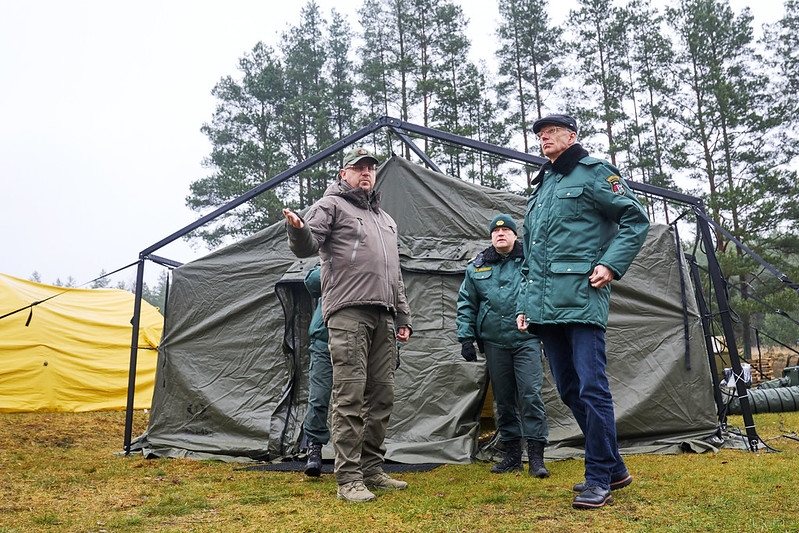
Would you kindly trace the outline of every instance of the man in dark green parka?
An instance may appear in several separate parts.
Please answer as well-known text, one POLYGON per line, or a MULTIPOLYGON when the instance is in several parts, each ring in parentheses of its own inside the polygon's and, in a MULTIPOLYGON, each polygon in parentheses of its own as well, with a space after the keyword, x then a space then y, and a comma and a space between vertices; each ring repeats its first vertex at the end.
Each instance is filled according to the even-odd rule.
POLYGON ((620 176, 619 170, 606 161, 591 157, 577 142, 577 123, 571 116, 550 115, 535 121, 533 130, 539 138, 544 155, 549 159, 533 181, 524 221, 525 279, 520 290, 517 308, 517 328, 540 336, 561 399, 571 410, 585 437, 585 482, 576 484, 573 508, 598 509, 611 501, 610 491, 628 485, 632 480, 618 449, 613 403, 606 372, 605 331, 609 312, 610 282, 622 277, 643 245, 649 226, 649 220, 641 204, 620 176))
POLYGON ((521 455, 521 438, 527 441, 530 474, 543 479, 550 475, 544 464, 543 454, 548 434, 545 408, 541 394, 542 380, 542 357, 539 338, 517 330, 515 319, 516 298, 523 278, 520 271, 524 257, 522 246, 517 240, 517 226, 508 214, 499 214, 491 221, 489 228, 492 244, 467 265, 464 280, 459 291, 456 322, 458 330, 458 339, 462 344, 462 357, 468 361, 476 361, 475 340, 485 353, 494 397, 497 407, 497 427, 506 451, 504 460, 490 469, 494 474, 523 470, 521 455))

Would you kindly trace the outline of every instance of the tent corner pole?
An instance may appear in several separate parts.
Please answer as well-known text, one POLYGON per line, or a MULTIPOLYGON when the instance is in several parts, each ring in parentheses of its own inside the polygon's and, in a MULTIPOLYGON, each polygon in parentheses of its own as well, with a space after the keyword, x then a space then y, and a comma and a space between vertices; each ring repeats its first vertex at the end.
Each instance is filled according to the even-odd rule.
POLYGON ((742 379, 743 369, 739 358, 732 317, 732 312, 726 290, 726 281, 723 275, 715 253, 715 244, 712 237, 704 206, 700 204, 693 207, 698 215, 698 224, 706 252, 708 269, 716 298, 719 314, 731 364, 732 370, 736 377, 736 390, 745 427, 745 431, 750 451, 755 452, 761 440, 756 431, 747 388, 742 379))
POLYGON ((125 455, 129 455, 131 446, 132 436, 132 429, 136 376, 139 331, 140 327, 141 301, 143 293, 144 263, 144 252, 139 255, 135 288, 134 305, 133 316, 131 321, 132 327, 130 362, 128 381, 127 399, 123 448, 125 455))
POLYGON ((725 415, 724 403, 720 391, 720 380, 716 360, 713 339, 711 321, 711 312, 705 299, 698 265, 696 259, 693 255, 685 254, 691 273, 694 283, 695 296, 700 310, 701 320, 711 373, 713 388, 714 398, 717 408, 717 418, 720 423, 725 415))

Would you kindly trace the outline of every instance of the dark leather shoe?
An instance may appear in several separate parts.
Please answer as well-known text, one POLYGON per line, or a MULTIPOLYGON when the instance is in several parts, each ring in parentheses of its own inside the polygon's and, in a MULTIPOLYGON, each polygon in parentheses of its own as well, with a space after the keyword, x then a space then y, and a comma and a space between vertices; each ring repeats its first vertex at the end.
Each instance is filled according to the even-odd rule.
POLYGON ((575 496, 572 505, 574 509, 594 509, 602 507, 607 504, 612 503, 611 491, 597 486, 587 485, 584 490, 575 496))
MULTIPOLYGON (((619 475, 611 477, 610 490, 617 490, 626 487, 632 483, 633 479, 629 472, 625 471, 625 472, 619 475)), ((573 491, 578 493, 583 491, 587 486, 585 482, 574 484, 573 491)))

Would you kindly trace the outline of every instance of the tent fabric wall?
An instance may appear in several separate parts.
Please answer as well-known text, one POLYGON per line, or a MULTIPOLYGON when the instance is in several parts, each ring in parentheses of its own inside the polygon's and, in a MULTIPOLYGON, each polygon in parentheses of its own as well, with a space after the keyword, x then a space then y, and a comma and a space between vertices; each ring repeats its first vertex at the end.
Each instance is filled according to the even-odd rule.
MULTIPOLYGON (((299 452, 307 394, 307 325, 314 305, 302 286, 303 272, 315 264, 316 258, 297 260, 287 248, 284 222, 279 222, 250 237, 175 270, 149 426, 131 447, 149 456, 211 458, 226 460, 272 460, 299 452)), ((521 224, 526 206, 525 197, 487 188, 433 172, 395 156, 380 166, 376 188, 383 194, 383 207, 398 222, 400 255, 406 289, 414 320, 414 335, 401 348, 401 365, 395 373, 396 400, 386 440, 388 460, 409 463, 436 462, 463 463, 471 461, 477 442, 480 416, 488 382, 484 360, 469 363, 462 360, 455 327, 456 297, 467 261, 490 243, 487 227, 494 214, 505 211, 521 224)), ((609 371, 622 443, 649 451, 711 436, 717 428, 709 365, 691 285, 682 286, 680 272, 688 275, 669 226, 653 225, 642 253, 621 282, 614 283, 608 339, 609 371), (683 299, 688 319, 691 368, 686 367, 683 299)), ((547 371, 544 394, 551 428, 549 454, 578 452, 581 435, 573 419, 561 403, 547 371)))
MULTIPOLYGON (((106 410, 121 410, 126 409, 130 360, 134 295, 128 291, 116 289, 81 289, 50 286, 0 274, 0 316, 8 315, 0 320, 0 412, 61 411, 76 412, 106 410)), ((163 318, 157 309, 146 302, 142 302, 134 409, 150 408, 152 398, 158 345, 163 327, 163 318)))
MULTIPOLYGON (((295 352, 284 344, 286 326, 283 309, 275 290, 276 285, 296 261, 286 242, 284 225, 276 224, 251 237, 173 270, 164 335, 159 350, 159 362, 148 428, 144 436, 132 443, 132 450, 139 446, 154 450, 155 455, 173 457, 217 458, 231 460, 263 459, 295 448, 299 430, 296 412, 308 393, 291 387, 292 379, 308 366, 307 346, 295 352), (280 444, 288 441, 288 449, 280 444)), ((307 319, 295 318, 297 335, 306 334, 310 318, 310 296, 306 296, 307 319)), ((303 315, 298 310, 289 315, 303 315)))

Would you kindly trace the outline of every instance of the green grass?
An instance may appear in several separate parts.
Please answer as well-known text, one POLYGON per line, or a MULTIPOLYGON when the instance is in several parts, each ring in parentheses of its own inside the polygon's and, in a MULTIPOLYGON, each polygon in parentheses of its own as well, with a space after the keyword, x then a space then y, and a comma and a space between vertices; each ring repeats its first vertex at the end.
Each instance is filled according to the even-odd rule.
MULTIPOLYGON (((542 480, 515 474, 491 475, 490 464, 446 465, 430 471, 397 475, 411 485, 407 491, 378 493, 378 501, 354 505, 335 499, 336 483, 331 474, 314 481, 300 474, 241 470, 242 464, 176 459, 145 460, 140 456, 120 456, 124 431, 124 412, 0 414, 0 533, 203 532, 505 532, 528 531, 567 532, 577 531, 670 532, 717 531, 799 532, 799 441, 793 440, 799 427, 799 413, 754 415, 759 436, 781 452, 726 450, 715 453, 671 455, 637 455, 624 458, 636 481, 630 486, 614 493, 614 504, 595 511, 578 511, 571 509, 571 484, 582 480, 582 460, 548 462, 552 477, 542 480)), ((146 428, 147 414, 134 413, 134 436, 146 428)), ((729 423, 742 427, 741 417, 732 417, 729 423)))

